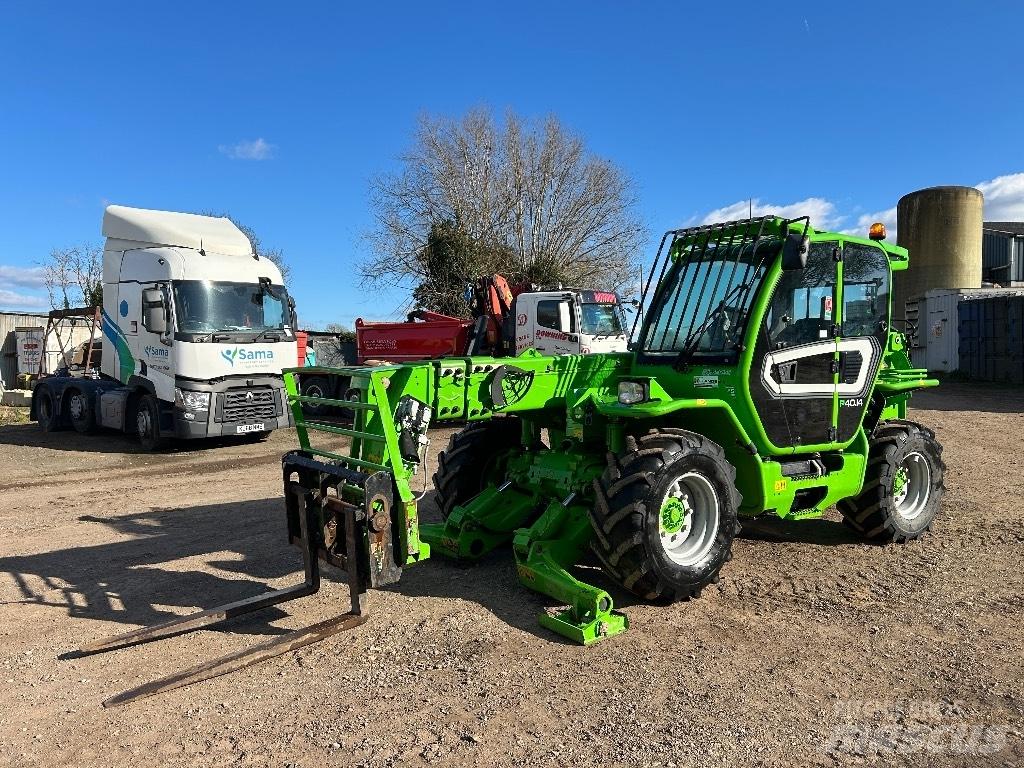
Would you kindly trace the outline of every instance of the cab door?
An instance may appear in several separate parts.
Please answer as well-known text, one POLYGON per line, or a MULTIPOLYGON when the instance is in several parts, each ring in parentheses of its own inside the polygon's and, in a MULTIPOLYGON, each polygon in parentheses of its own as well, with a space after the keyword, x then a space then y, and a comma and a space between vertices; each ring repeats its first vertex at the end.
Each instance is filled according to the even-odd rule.
POLYGON ((789 448, 831 443, 835 440, 834 404, 837 392, 836 355, 836 312, 839 280, 838 261, 839 241, 819 241, 811 244, 805 269, 782 272, 775 286, 760 326, 750 373, 750 392, 767 437, 775 447, 789 448))
POLYGON ((838 397, 837 440, 843 443, 853 438, 862 422, 887 342, 889 326, 890 272, 888 257, 879 246, 848 242, 843 245, 841 266, 842 284, 842 302, 839 337, 837 342, 839 377, 837 388, 838 397))
POLYGON ((535 306, 535 321, 533 346, 540 353, 550 355, 559 355, 578 354, 580 349, 576 318, 573 304, 567 298, 557 295, 539 296, 535 306))

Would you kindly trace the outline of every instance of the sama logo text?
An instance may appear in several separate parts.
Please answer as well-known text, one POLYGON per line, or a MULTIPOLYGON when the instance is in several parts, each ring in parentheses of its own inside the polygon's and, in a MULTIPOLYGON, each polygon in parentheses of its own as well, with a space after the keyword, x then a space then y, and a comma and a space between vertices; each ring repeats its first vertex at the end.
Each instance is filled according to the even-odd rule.
POLYGON ((169 357, 169 350, 166 348, 159 348, 151 346, 147 346, 143 349, 147 356, 165 359, 169 357))
POLYGON ((251 365, 258 362, 274 360, 274 352, 271 350, 249 350, 239 347, 222 350, 221 355, 233 368, 237 362, 241 365, 247 364, 251 365))

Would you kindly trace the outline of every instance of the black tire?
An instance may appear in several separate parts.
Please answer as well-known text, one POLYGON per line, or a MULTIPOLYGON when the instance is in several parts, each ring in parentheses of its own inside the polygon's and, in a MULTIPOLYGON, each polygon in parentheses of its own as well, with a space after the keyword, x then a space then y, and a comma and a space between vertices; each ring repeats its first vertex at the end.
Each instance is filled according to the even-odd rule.
POLYGON ((453 508, 467 502, 482 491, 488 484, 500 482, 504 477, 508 458, 520 449, 522 428, 520 419, 514 417, 504 417, 481 422, 472 423, 451 436, 447 449, 439 454, 438 467, 432 479, 437 495, 437 504, 443 518, 447 519, 453 508))
POLYGON ((146 394, 139 399, 136 411, 136 430, 141 447, 147 451, 158 451, 166 446, 167 440, 160 433, 160 409, 158 400, 152 394, 146 394))
MULTIPOLYGON (((301 394, 304 396, 326 398, 331 397, 329 384, 329 380, 323 376, 301 376, 300 380, 301 384, 301 394)), ((307 416, 320 417, 329 412, 329 406, 320 404, 302 403, 302 410, 307 416)))
POLYGON ((697 597, 705 586, 718 581, 721 568, 731 557, 731 546, 738 527, 737 515, 741 497, 735 486, 735 469, 727 460, 721 446, 701 435, 679 429, 660 429, 638 438, 628 437, 625 451, 617 456, 609 454, 608 468, 594 484, 596 504, 590 515, 595 535, 591 547, 608 575, 622 587, 647 600, 670 602, 697 597), (674 507, 682 512, 669 526, 663 526, 662 514, 669 514, 674 507))
POLYGON ((862 535, 866 540, 879 543, 904 543, 920 537, 929 531, 940 508, 944 487, 945 464, 942 460, 942 447, 931 430, 914 422, 895 420, 880 423, 872 433, 864 485, 859 495, 842 501, 837 505, 847 525, 862 535))
POLYGON ((45 433, 57 431, 62 428, 59 419, 55 413, 55 401, 52 392, 47 388, 42 388, 36 395, 36 418, 41 430, 45 433))
POLYGON ((70 389, 66 396, 66 406, 69 420, 73 428, 80 434, 92 434, 96 429, 95 409, 86 393, 77 389, 70 389))

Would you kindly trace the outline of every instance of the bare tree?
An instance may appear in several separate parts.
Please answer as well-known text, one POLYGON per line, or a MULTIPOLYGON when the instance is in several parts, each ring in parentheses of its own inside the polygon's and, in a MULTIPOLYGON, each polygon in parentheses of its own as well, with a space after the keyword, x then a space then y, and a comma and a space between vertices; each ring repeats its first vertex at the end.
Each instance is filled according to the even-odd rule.
POLYGON ((102 304, 102 247, 95 245, 82 245, 70 247, 53 249, 45 260, 39 263, 43 270, 44 282, 52 309, 64 309, 83 306, 96 306, 102 304))
POLYGON ((430 238, 440 225, 458 231, 447 238, 470 243, 458 251, 458 270, 477 270, 463 275, 468 282, 477 274, 500 272, 516 281, 616 288, 635 282, 633 271, 644 234, 630 180, 614 163, 587 152, 582 138, 566 130, 553 115, 541 121, 525 121, 510 112, 500 126, 487 109, 474 109, 459 119, 421 116, 410 148, 403 156, 399 173, 382 175, 371 182, 371 200, 377 224, 370 237, 375 254, 360 265, 363 278, 371 284, 397 285, 413 289, 420 304, 438 288, 454 290, 449 279, 439 279, 435 272, 443 262, 430 238))

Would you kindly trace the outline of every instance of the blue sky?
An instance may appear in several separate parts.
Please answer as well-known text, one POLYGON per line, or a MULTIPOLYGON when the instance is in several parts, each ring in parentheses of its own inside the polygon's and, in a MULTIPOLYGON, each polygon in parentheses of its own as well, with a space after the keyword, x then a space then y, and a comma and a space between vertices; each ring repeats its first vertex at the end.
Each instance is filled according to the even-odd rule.
POLYGON ((889 210, 905 191, 938 184, 985 184, 988 219, 1024 219, 1024 64, 1019 45, 1024 16, 1021 3, 533 3, 61 3, 0 1, 0 309, 30 308, 43 295, 33 265, 54 247, 100 240, 101 214, 108 202, 167 210, 227 210, 256 230, 267 245, 283 248, 294 270, 292 288, 305 326, 389 316, 402 306, 404 294, 373 294, 357 286, 352 265, 366 253, 362 236, 371 225, 366 186, 373 175, 394 169, 419 113, 459 114, 478 104, 535 117, 554 112, 599 154, 615 160, 633 179, 653 239, 665 229, 745 207, 749 197, 767 208, 810 212, 818 225, 854 230, 889 210))

